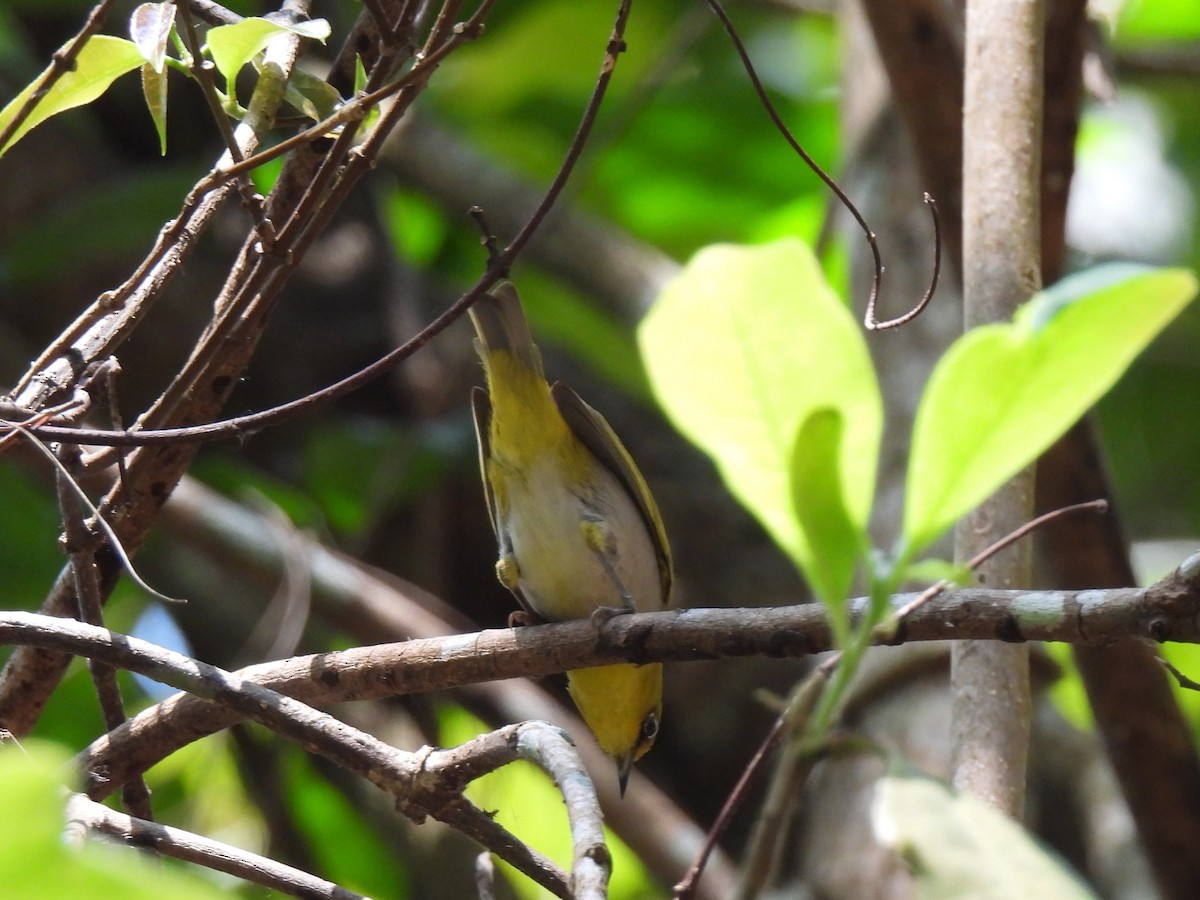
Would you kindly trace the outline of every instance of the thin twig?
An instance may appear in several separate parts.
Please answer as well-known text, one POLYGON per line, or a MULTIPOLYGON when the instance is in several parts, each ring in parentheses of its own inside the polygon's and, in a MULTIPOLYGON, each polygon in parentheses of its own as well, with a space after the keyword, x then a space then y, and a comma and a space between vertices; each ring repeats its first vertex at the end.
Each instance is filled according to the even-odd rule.
POLYGON ((6 426, 25 437, 31 446, 52 463, 53 467, 60 478, 63 489, 72 491, 88 510, 98 528, 103 532, 109 548, 134 583, 155 598, 168 603, 187 603, 184 599, 171 597, 153 588, 142 578, 133 565, 131 559, 110 524, 66 469, 61 461, 27 428, 19 423, 7 422, 6 426))
POLYGON ((1185 675, 1171 663, 1163 657, 1159 657, 1159 661, 1163 666, 1174 678, 1181 688, 1196 691, 1200 691, 1200 682, 1197 682, 1185 675))
MULTIPOLYGON (((191 60, 191 73, 200 87, 211 116, 220 134, 228 155, 234 165, 242 162, 244 158, 228 116, 219 99, 213 78, 214 65, 201 54, 201 43, 188 3, 178 3, 178 14, 184 25, 183 34, 191 60)), ((237 175, 236 184, 244 206, 253 218, 261 240, 269 245, 273 237, 273 229, 263 213, 262 200, 247 173, 237 175)), ((232 96, 235 85, 229 84, 227 88, 232 96)))
MULTIPOLYGON (((808 154, 787 126, 770 98, 734 25, 719 0, 704 0, 719 19, 739 57, 761 105, 777 129, 794 151, 828 187, 851 215, 864 235, 873 259, 873 281, 867 304, 869 315, 866 327, 871 329, 877 299, 881 290, 883 266, 876 236, 854 203, 831 176, 808 154)), ((935 270, 928 290, 914 312, 908 314, 909 319, 914 318, 927 304, 935 291, 940 264, 940 240, 935 247, 935 270)), ((938 226, 935 207, 926 193, 926 201, 933 211, 936 233, 938 226)))
POLYGON ((875 320, 876 291, 871 293, 864 318, 864 327, 868 330, 881 331, 902 326, 912 321, 923 312, 935 294, 941 269, 942 239, 939 213, 936 202, 927 191, 923 196, 923 201, 929 208, 933 223, 934 257, 933 273, 930 284, 922 298, 914 308, 898 317, 881 323, 875 320))
MULTIPOLYGON (((56 483, 67 554, 74 579, 78 619, 90 625, 103 626, 102 598, 94 558, 95 551, 103 544, 85 522, 80 497, 85 494, 70 472, 79 464, 79 447, 62 444, 59 449, 60 465, 56 471, 56 483)), ((88 660, 89 671, 96 691, 106 730, 111 731, 121 726, 127 718, 114 667, 97 660, 88 660)), ((144 819, 153 819, 149 790, 140 774, 122 786, 122 801, 129 812, 144 819)))
MULTIPOLYGON (((470 804, 454 795, 469 778, 470 753, 442 756, 450 750, 416 754, 401 751, 306 704, 224 670, 142 640, 69 619, 12 611, 0 614, 0 643, 40 647, 94 659, 135 672, 188 693, 258 723, 360 777, 396 798, 399 805, 411 816, 432 815, 446 822, 453 819, 470 804), (454 762, 449 773, 440 767, 443 758, 454 762), (450 794, 441 789, 447 783, 456 785, 450 794)), ((565 877, 549 862, 481 814, 491 824, 471 832, 472 836, 522 871, 562 896, 566 896, 565 877)))
POLYGON ((112 837, 135 847, 151 848, 158 854, 186 861, 291 895, 332 900, 366 900, 361 895, 277 861, 197 834, 116 812, 80 794, 72 794, 67 802, 68 836, 73 836, 76 830, 112 837))

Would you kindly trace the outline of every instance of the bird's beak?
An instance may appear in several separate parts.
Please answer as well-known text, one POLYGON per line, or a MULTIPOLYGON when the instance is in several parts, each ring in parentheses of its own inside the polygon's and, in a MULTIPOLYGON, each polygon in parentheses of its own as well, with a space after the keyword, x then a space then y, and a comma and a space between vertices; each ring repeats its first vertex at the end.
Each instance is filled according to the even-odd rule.
POLYGON ((616 759, 619 789, 622 798, 625 793, 627 784, 633 765, 633 753, 628 753, 616 759))

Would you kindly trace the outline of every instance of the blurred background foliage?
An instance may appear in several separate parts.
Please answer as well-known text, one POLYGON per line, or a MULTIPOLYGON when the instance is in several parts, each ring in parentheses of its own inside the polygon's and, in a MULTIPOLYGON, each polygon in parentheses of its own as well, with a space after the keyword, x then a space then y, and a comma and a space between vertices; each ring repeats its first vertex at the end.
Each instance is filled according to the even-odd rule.
MULTIPOLYGON (((226 495, 318 535, 327 543, 437 593, 482 627, 501 626, 512 601, 492 581, 493 548, 480 494, 466 389, 478 380, 467 331, 458 326, 387 378, 335 405, 236 445, 207 446, 192 473, 226 495)), ((637 2, 613 88, 564 203, 666 266, 715 241, 758 241, 789 233, 822 243, 827 271, 848 294, 848 238, 821 230, 831 207, 829 193, 786 147, 759 107, 728 40, 696 0, 637 2)), ((123 279, 220 149, 194 85, 173 73, 165 158, 133 77, 121 80, 101 101, 42 126, 0 162, 0 384, 7 384, 94 296, 123 279)), ((301 267, 229 414, 290 400, 356 370, 410 335, 480 274, 485 260, 465 204, 431 187, 419 164, 398 153, 367 180, 301 267)), ((1106 12, 1117 94, 1087 101, 1069 217, 1072 266, 1113 258, 1200 267, 1194 207, 1200 186, 1200 14, 1193 0, 1140 0, 1106 12)), ((379 897, 464 896, 436 849, 469 860, 470 848, 431 825, 408 829, 321 762, 241 727, 188 748, 149 773, 160 820, 267 852, 379 897)), ((649 296, 590 296, 572 276, 532 255, 514 271, 550 368, 603 408, 643 462, 679 551, 684 603, 768 606, 802 597, 789 568, 749 519, 734 511, 707 464, 669 435, 653 409, 631 331, 649 296)), ((473 179, 539 188, 553 177, 592 86, 615 10, 611 0, 525 0, 497 4, 483 37, 453 56, 420 101, 411 129, 435 136, 448 160, 472 153, 489 168, 454 170, 464 196, 489 195, 473 179)), ((1163 337, 1100 406, 1097 418, 1121 508, 1144 580, 1155 579, 1193 549, 1200 531, 1200 312, 1192 309, 1163 337)), ((676 676, 660 745, 642 767, 702 821, 707 821, 771 716, 748 697, 754 685, 785 689, 798 663, 694 665, 676 676), (740 698, 713 715, 714 683, 735 681, 740 698)), ((168 526, 139 555, 139 564, 159 589, 192 602, 149 620, 147 598, 123 584, 108 605, 108 622, 229 667, 255 661, 265 649, 254 630, 276 589, 223 568, 209 548, 191 546, 168 526)), ((836 175, 852 154, 841 138, 841 87, 854 70, 836 14, 822 4, 763 0, 730 4, 744 40, 784 117, 810 155, 836 175)), ((237 229, 217 225, 149 322, 122 353, 121 408, 134 411, 155 394, 189 349, 236 246, 237 229)), ((0 459, 0 566, 9 585, 5 607, 35 609, 62 565, 52 479, 36 459, 17 452, 0 459)), ((85 0, 1 0, 0 93, 15 94, 80 25, 91 4, 85 0)), ((450 698, 417 698, 376 711, 346 710, 402 746, 460 741, 486 727, 450 698)), ((37 733, 77 751, 103 731, 87 674, 77 662, 40 722, 37 733)), ((517 771, 508 785, 486 786, 479 802, 517 816, 511 827, 539 843, 561 828, 538 821, 561 808, 536 776, 517 771)), ((309 652, 362 642, 335 615, 316 614, 293 649, 309 652)), ((628 853, 618 857, 614 897, 664 896, 628 853)), ((1086 728, 1088 709, 1063 655, 1067 669, 1054 694, 1069 719, 1086 728)), ((313 9, 333 24, 334 45, 360 11, 351 0, 326 0, 313 9)), ((1170 648, 1184 671, 1200 671, 1195 648, 1170 648)), ((105 29, 117 34, 133 3, 117 3, 105 29)), ((134 708, 151 702, 147 686, 127 681, 134 708)), ((269 12, 270 3, 229 2, 243 15, 269 12)), ((307 66, 319 73, 330 48, 314 48, 307 66)), ((586 270, 589 247, 570 248, 586 270)))

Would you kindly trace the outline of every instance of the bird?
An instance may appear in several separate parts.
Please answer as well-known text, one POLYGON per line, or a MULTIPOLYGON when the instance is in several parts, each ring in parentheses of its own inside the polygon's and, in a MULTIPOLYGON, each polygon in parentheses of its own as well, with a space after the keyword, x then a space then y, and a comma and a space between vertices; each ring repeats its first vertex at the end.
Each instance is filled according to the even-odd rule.
MULTIPOLYGON (((664 610, 669 603, 673 579, 672 559, 660 512, 639 469, 607 421, 563 382, 548 383, 515 286, 506 280, 478 299, 468 312, 476 332, 475 348, 482 362, 487 388, 473 388, 472 404, 485 499, 500 550, 496 570, 499 581, 514 594, 524 612, 512 620, 560 622, 587 617, 599 623, 615 613, 664 610)), ((656 742, 662 717, 663 665, 622 663, 568 671, 568 692, 602 750, 615 761, 622 796, 633 765, 656 742)))

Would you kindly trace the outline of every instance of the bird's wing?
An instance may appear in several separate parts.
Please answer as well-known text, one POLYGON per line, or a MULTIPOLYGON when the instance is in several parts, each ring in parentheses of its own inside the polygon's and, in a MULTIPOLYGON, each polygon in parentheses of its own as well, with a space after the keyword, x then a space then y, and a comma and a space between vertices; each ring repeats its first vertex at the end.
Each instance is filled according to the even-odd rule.
POLYGON ((658 559, 664 606, 669 603, 673 574, 673 566, 669 547, 660 513, 644 479, 630 455, 604 417, 579 397, 575 391, 560 381, 551 386, 551 393, 560 413, 570 429, 580 441, 620 482, 634 500, 649 533, 658 559))

